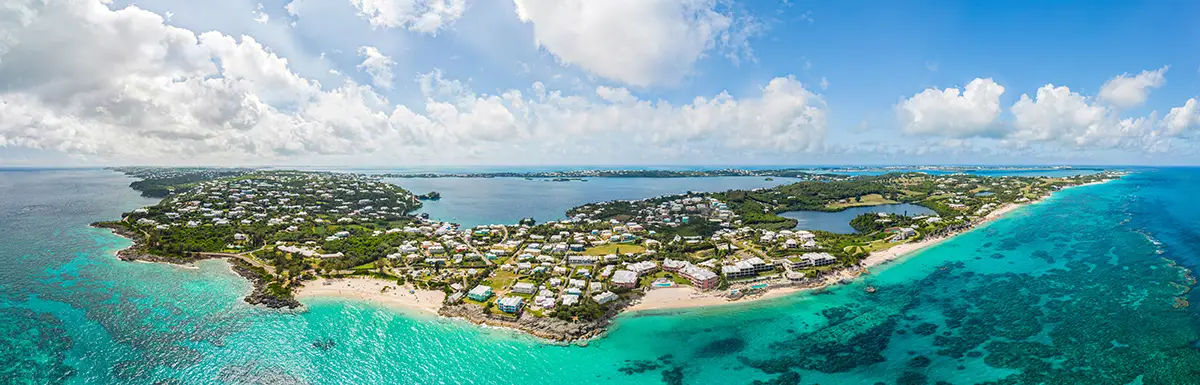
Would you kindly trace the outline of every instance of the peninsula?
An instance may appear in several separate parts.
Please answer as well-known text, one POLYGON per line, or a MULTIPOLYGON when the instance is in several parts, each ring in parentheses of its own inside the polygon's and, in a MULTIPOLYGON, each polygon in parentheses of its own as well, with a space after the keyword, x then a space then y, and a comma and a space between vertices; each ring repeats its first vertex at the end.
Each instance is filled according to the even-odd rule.
POLYGON ((997 217, 1020 205, 1037 201, 1063 188, 1120 178, 1121 172, 1105 172, 1070 177, 994 176, 897 172, 874 176, 821 175, 771 188, 717 192, 696 192, 638 200, 589 203, 567 211, 568 220, 539 223, 530 218, 517 223, 461 228, 456 224, 414 215, 424 199, 437 199, 436 193, 416 195, 375 175, 277 170, 118 168, 139 179, 130 186, 148 196, 163 196, 160 203, 124 214, 120 220, 94 223, 133 240, 133 245, 117 254, 122 259, 185 264, 208 258, 228 258, 237 272, 255 283, 247 302, 280 308, 300 308, 297 296, 337 296, 369 300, 489 325, 514 328, 545 339, 563 341, 587 339, 603 332, 611 319, 623 311, 714 305, 740 300, 766 298, 840 282, 877 265, 997 217), (855 232, 846 234, 797 227, 796 220, 780 214, 798 211, 835 211, 903 202, 928 209, 926 214, 863 213, 849 221, 855 232))

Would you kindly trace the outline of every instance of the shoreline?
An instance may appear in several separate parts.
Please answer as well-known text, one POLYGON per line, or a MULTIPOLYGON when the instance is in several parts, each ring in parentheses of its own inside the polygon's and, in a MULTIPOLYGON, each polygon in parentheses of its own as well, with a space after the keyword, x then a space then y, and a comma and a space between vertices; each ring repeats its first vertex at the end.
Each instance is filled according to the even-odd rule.
POLYGON ((675 287, 650 290, 636 303, 623 311, 631 313, 660 310, 683 309, 748 304, 788 296, 800 292, 818 290, 843 283, 843 281, 855 279, 871 268, 888 264, 955 237, 972 231, 1022 208, 1042 203, 1057 193, 1068 189, 1106 183, 1117 179, 1108 179, 1100 181, 1065 187, 1050 194, 1033 201, 1021 203, 1010 203, 991 211, 972 226, 940 237, 901 244, 881 251, 874 252, 863 259, 858 270, 844 269, 822 277, 816 285, 791 286, 769 289, 763 293, 749 297, 733 300, 708 292, 701 292, 690 286, 675 287))
POLYGON ((126 261, 162 263, 195 269, 194 262, 209 259, 226 259, 234 272, 251 282, 255 289, 242 300, 253 305, 261 304, 269 308, 306 308, 298 299, 317 298, 336 298, 368 302, 402 312, 464 320, 483 327, 516 330, 549 343, 576 343, 585 346, 589 340, 602 337, 614 320, 627 313, 633 314, 659 310, 674 310, 749 304, 786 297, 800 292, 821 290, 836 285, 848 283, 869 272, 870 268, 887 264, 988 224, 1021 208, 1044 202, 1056 193, 1071 188, 1106 183, 1116 179, 1105 180, 1064 187, 1032 201, 1005 204, 970 222, 945 228, 943 235, 895 245, 887 249, 870 253, 857 265, 840 269, 802 283, 784 283, 743 297, 731 299, 723 295, 720 290, 700 291, 689 285, 645 290, 639 296, 613 307, 601 318, 589 321, 564 321, 546 317, 521 316, 511 319, 498 317, 467 305, 444 305, 446 294, 442 291, 414 289, 408 285, 397 285, 394 281, 369 277, 327 278, 322 277, 301 283, 285 298, 278 293, 279 289, 269 285, 272 273, 246 261, 237 255, 205 255, 217 253, 196 253, 173 259, 169 259, 147 253, 138 234, 131 232, 120 222, 95 222, 92 227, 108 229, 114 234, 130 240, 132 244, 115 252, 118 259, 126 261))

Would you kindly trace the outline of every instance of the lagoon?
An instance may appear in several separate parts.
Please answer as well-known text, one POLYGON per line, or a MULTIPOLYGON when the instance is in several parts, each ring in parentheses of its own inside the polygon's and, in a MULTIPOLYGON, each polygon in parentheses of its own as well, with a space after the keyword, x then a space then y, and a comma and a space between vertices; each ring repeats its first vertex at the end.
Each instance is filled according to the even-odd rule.
POLYGON ((852 207, 845 210, 834 212, 812 211, 794 211, 781 213, 780 216, 795 219, 799 222, 794 229, 811 230, 818 230, 844 234, 856 233, 855 229, 850 226, 850 221, 861 214, 874 213, 885 213, 899 215, 932 215, 937 213, 932 210, 918 205, 906 203, 902 204, 890 204, 871 206, 852 207))

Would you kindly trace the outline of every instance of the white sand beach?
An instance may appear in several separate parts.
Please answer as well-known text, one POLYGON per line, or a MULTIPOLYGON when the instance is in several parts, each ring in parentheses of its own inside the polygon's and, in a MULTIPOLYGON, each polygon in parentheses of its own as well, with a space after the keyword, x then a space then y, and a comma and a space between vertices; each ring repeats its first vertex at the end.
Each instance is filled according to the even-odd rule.
POLYGON ((296 295, 298 299, 317 297, 335 297, 361 300, 373 302, 383 305, 437 314, 442 305, 445 296, 444 292, 431 290, 414 290, 410 293, 410 287, 398 287, 394 281, 363 277, 328 279, 320 278, 307 282, 298 290, 296 295))

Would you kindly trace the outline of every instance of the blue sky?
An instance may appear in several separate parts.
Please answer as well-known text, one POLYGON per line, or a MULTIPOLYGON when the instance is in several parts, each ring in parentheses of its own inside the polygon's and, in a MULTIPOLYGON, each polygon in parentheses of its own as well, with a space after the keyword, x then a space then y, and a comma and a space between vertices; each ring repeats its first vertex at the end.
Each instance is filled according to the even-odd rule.
POLYGON ((1192 21, 1200 6, 1193 2, 1054 2, 618 0, 216 0, 201 2, 185 0, 15 0, 0 16, 0 94, 0 164, 238 164, 313 165, 612 164, 1056 163, 1089 164, 1196 164, 1200 159, 1194 144, 1200 124, 1200 25, 1192 21))

